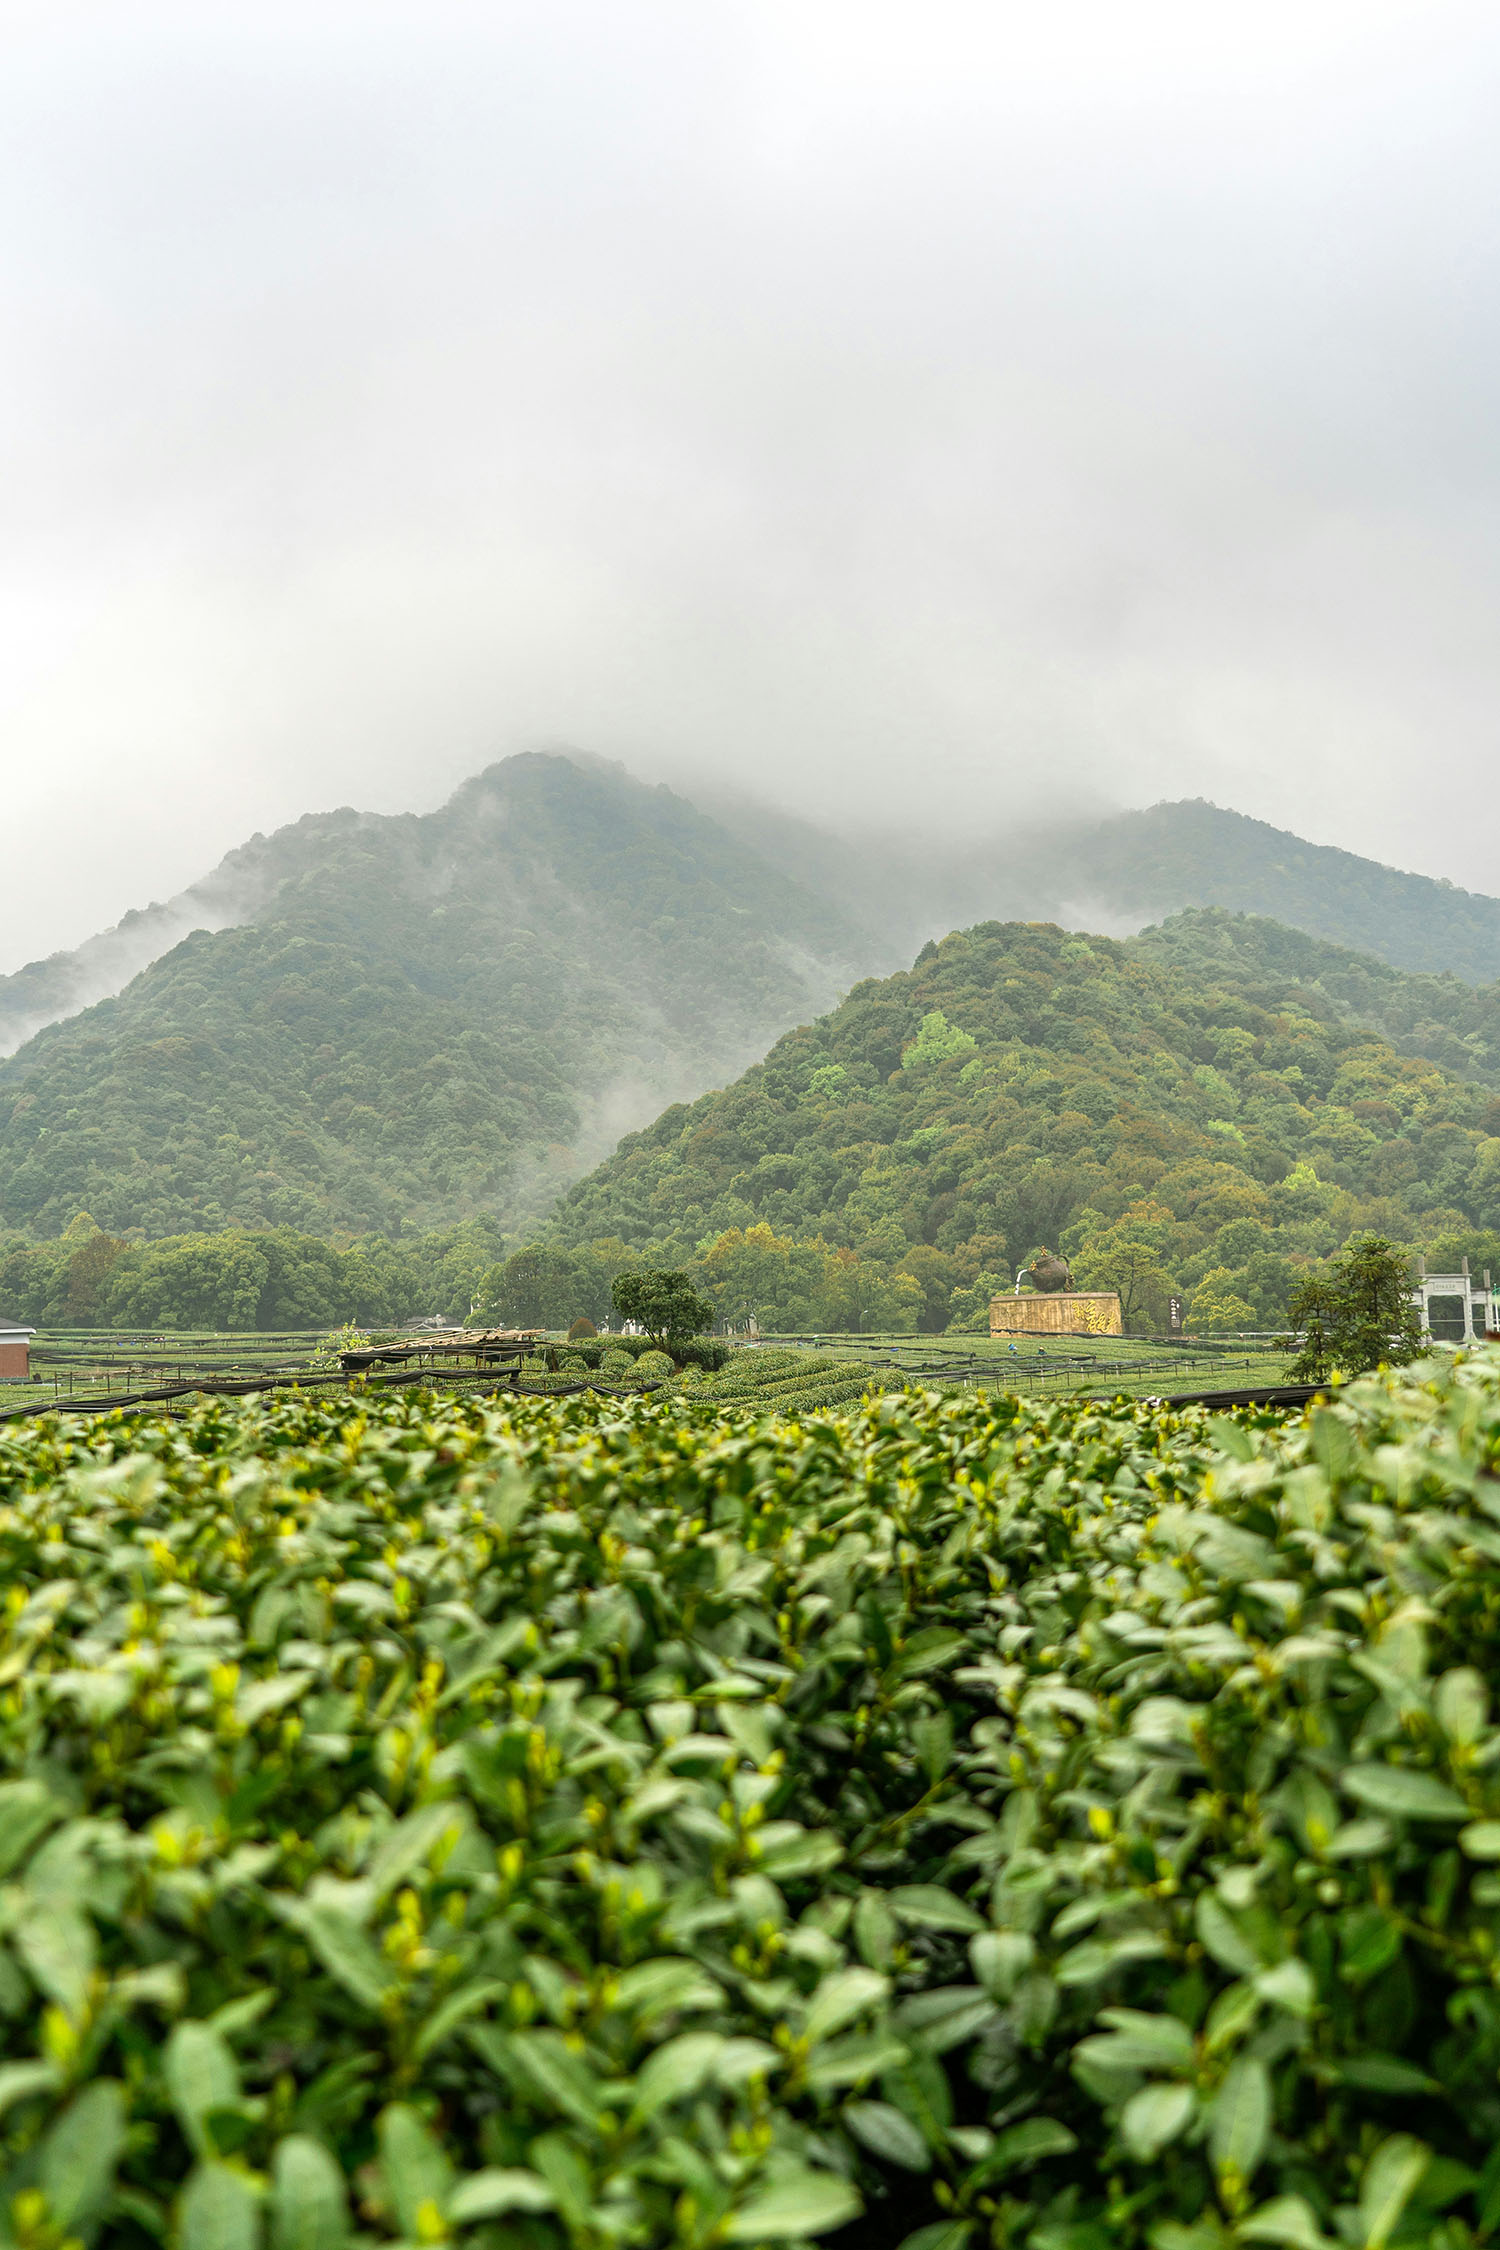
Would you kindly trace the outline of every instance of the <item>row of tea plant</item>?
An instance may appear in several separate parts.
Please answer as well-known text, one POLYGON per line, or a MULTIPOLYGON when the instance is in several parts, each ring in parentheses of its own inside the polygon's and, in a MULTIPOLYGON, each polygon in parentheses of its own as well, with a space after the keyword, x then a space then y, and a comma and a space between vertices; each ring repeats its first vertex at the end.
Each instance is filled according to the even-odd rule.
POLYGON ((1467 2246, 1500 2216, 1500 1744, 1487 1693, 1500 1654, 1500 1369, 1488 1358, 1356 1384, 1302 1420, 900 1395, 794 1421, 693 1397, 216 1402, 175 1418, 53 1419, 0 1433, 0 2236, 26 2250, 173 2242, 183 2250, 330 2250, 356 2240, 543 2250, 845 2242, 939 2250, 1467 2246))

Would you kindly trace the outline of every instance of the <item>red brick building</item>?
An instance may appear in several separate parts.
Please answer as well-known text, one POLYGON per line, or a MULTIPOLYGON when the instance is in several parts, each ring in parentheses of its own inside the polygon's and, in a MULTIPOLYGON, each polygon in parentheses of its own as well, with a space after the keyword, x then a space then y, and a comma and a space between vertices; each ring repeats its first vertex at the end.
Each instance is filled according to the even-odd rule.
POLYGON ((29 1374, 29 1342, 35 1333, 33 1328, 0 1315, 0 1380, 25 1379, 29 1374))

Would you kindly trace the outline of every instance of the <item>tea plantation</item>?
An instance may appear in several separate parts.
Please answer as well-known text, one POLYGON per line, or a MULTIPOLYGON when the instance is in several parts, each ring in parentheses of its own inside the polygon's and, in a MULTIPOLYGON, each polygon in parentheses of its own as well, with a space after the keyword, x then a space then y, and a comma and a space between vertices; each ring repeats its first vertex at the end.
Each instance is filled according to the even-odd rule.
POLYGON ((1217 2250, 1232 2243, 1463 2250, 1500 2224, 1500 1751, 1488 1690, 1500 1659, 1500 1366, 1485 1356, 1356 1384, 1297 1421, 895 1393, 840 1414, 786 1400, 776 1417, 708 1391, 629 1400, 283 1399, 0 1430, 0 2237, 24 2250, 168 2242, 189 2250, 327 2250, 353 2242, 582 2250, 817 2242, 914 2250, 1217 2250))

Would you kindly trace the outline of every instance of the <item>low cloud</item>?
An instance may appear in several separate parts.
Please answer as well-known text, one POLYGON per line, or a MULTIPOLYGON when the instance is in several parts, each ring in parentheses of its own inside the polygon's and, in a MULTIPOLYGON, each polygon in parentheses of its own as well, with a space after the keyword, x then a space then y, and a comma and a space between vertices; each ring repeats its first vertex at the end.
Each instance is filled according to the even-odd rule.
POLYGON ((844 825, 969 834, 1062 812, 1200 793, 1306 834, 1484 889, 1495 888, 1496 321, 1487 228, 1500 166, 1491 115, 1500 26, 1473 4, 1266 6, 1253 15, 1167 4, 756 6, 562 0, 553 8, 317 0, 224 13, 136 0, 18 12, 0 94, 0 186, 17 223, 0 251, 6 516, 0 535, 4 771, 0 970, 19 966, 183 889, 247 834, 332 805, 425 810, 495 755, 565 737, 655 776, 744 788, 844 825))

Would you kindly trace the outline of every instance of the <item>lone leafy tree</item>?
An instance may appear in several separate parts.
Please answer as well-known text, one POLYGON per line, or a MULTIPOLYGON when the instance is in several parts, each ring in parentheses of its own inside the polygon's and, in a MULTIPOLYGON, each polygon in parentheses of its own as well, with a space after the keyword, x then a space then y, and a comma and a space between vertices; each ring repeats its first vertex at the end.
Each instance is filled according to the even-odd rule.
POLYGON ((1289 1372, 1293 1380, 1323 1382, 1334 1368, 1351 1375, 1385 1364, 1404 1365, 1417 1356, 1423 1341, 1419 1319, 1411 1298, 1406 1256, 1384 1237, 1368 1236, 1349 1242, 1324 1275, 1308 1279, 1292 1298, 1290 1318, 1303 1337, 1303 1349, 1289 1372))
POLYGON ((624 1319, 636 1321, 659 1345, 689 1338, 711 1329, 716 1308, 698 1293, 685 1272, 661 1269, 647 1269, 620 1275, 614 1281, 611 1292, 614 1305, 624 1319))

